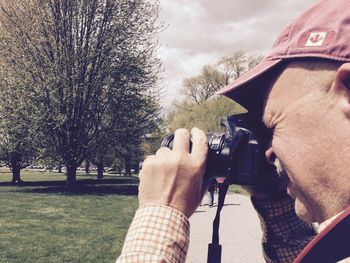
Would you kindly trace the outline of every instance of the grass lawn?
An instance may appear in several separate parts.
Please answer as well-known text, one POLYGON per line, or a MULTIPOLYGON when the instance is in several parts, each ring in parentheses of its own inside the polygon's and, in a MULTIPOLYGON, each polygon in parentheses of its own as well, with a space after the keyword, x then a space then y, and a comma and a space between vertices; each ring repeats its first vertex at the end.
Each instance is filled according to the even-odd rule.
MULTIPOLYGON (((0 263, 26 263, 77 262, 92 263, 114 262, 120 253, 127 230, 138 205, 137 196, 138 177, 128 177, 106 176, 104 180, 98 182, 94 176, 88 176, 82 175, 77 177, 80 186, 76 189, 69 191, 64 187, 66 177, 62 174, 29 170, 22 171, 22 178, 25 183, 20 186, 12 186, 10 182, 12 177, 9 170, 0 168, 0 263)), ((230 185, 229 192, 246 193, 240 186, 230 185)))
POLYGON ((65 176, 55 173, 26 171, 22 171, 22 178, 26 183, 22 186, 12 186, 8 183, 11 179, 10 171, 2 169, 0 173, 0 262, 8 263, 15 262, 27 263, 32 262, 92 262, 96 263, 109 262, 114 262, 120 253, 125 235, 134 213, 137 208, 137 178, 108 176, 102 181, 98 182, 91 176, 78 176, 79 188, 73 191, 67 191, 64 187, 65 176))
POLYGON ((238 185, 230 185, 228 191, 228 192, 240 194, 247 195, 249 195, 247 191, 240 186, 238 185))

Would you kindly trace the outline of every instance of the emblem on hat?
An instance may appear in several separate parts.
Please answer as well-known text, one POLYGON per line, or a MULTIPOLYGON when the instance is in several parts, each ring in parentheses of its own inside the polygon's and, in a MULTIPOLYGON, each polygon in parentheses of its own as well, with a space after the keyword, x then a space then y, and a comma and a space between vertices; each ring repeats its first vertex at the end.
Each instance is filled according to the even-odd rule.
POLYGON ((322 30, 316 30, 304 32, 299 39, 297 46, 301 48, 324 47, 328 46, 334 39, 336 35, 335 31, 331 30, 324 30, 320 29, 322 30))
POLYGON ((326 38, 327 38, 327 32, 311 32, 307 41, 306 42, 305 47, 322 47, 326 38))

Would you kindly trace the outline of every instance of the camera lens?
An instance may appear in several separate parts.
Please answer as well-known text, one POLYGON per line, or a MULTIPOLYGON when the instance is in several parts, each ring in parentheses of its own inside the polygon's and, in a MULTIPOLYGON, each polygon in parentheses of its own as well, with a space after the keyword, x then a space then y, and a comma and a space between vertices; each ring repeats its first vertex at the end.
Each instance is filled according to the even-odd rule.
MULTIPOLYGON (((225 158, 225 155, 228 155, 228 153, 224 154, 225 152, 224 150, 225 148, 227 153, 227 148, 224 147, 225 141, 225 133, 206 133, 208 144, 208 155, 206 167, 207 174, 211 177, 222 177, 226 175, 228 164, 228 158, 225 158)), ((174 134, 170 134, 163 141, 161 145, 163 147, 167 147, 171 149, 173 148, 174 134)), ((190 142, 190 150, 192 146, 192 142, 190 142)))
MULTIPOLYGON (((206 133, 208 144, 209 151, 214 150, 212 151, 220 150, 224 142, 224 136, 223 134, 207 133, 206 133)), ((167 147, 171 149, 173 148, 174 134, 170 134, 162 141, 161 146, 162 147, 167 147)), ((192 142, 190 140, 190 152, 192 147, 192 142)))

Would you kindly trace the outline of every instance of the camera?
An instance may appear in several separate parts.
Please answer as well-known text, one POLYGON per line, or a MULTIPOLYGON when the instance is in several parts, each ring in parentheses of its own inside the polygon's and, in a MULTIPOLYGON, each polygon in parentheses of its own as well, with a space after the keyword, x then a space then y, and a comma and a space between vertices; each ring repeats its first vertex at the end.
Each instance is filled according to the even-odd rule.
MULTIPOLYGON (((208 141, 208 156, 206 166, 206 171, 205 176, 215 178, 220 177, 224 177, 228 184, 256 186, 272 183, 279 180, 274 165, 269 164, 265 159, 265 154, 266 144, 264 144, 264 138, 266 141, 266 128, 250 116, 249 113, 245 113, 221 118, 221 125, 225 130, 222 132, 206 133, 208 141)), ((172 148, 174 136, 173 134, 166 137, 163 141, 161 146, 172 148)))

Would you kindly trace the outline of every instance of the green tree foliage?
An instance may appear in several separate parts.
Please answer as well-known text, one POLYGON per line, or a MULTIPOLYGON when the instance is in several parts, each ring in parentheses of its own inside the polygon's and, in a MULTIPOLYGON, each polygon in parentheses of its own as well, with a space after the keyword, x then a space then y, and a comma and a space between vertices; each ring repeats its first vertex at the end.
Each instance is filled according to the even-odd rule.
POLYGON ((11 170, 13 175, 12 182, 15 184, 21 183, 20 171, 31 164, 37 155, 36 135, 35 128, 31 123, 32 108, 27 99, 27 94, 23 91, 26 84, 20 80, 11 77, 8 71, 1 62, 0 65, 0 145, 0 160, 4 161, 9 167, 11 170))
MULTIPOLYGON (((109 128, 105 125, 103 130, 99 134, 100 136, 93 141, 90 145, 94 150, 90 150, 89 159, 100 168, 104 165, 113 166, 114 159, 121 159, 127 175, 131 175, 131 164, 138 163, 142 157, 141 144, 149 133, 155 132, 162 127, 162 120, 159 116, 159 111, 160 107, 158 101, 158 95, 154 93, 155 90, 150 89, 145 84, 139 83, 124 82, 125 88, 121 83, 120 96, 115 96, 111 101, 109 111, 107 115, 110 121, 109 128)), ((98 175, 99 178, 103 177, 100 169, 98 175)))
POLYGON ((145 155, 142 157, 146 157, 148 155, 154 155, 160 147, 163 140, 167 134, 166 125, 165 126, 166 123, 160 127, 162 128, 160 129, 159 129, 152 133, 146 135, 146 137, 143 143, 142 144, 142 153, 145 155))
POLYGON ((209 100, 198 105, 193 103, 183 102, 177 106, 175 110, 171 111, 168 115, 167 119, 168 129, 172 132, 179 128, 183 128, 190 129, 195 126, 207 132, 217 132, 221 130, 220 123, 221 117, 235 114, 245 112, 245 109, 238 104, 231 100, 227 98, 223 97, 216 97, 209 100))
POLYGON ((202 68, 201 74, 193 77, 185 78, 183 82, 183 87, 182 91, 185 96, 196 104, 200 104, 206 101, 214 95, 215 95, 218 90, 226 84, 225 75, 214 67, 210 65, 207 65, 202 68))
POLYGON ((204 65, 199 75, 183 79, 182 95, 185 95, 185 99, 196 104, 200 104, 207 101, 217 93, 217 91, 224 87, 260 62, 262 58, 261 56, 249 55, 246 54, 242 51, 237 51, 230 55, 222 57, 215 65, 204 65))
MULTIPOLYGON (((67 167, 67 185, 74 185, 77 168, 90 152, 100 152, 99 147, 115 146, 110 139, 112 134, 117 134, 123 124, 128 127, 154 121, 157 117, 158 107, 155 88, 160 67, 160 62, 155 55, 157 44, 156 37, 161 27, 157 23, 158 11, 158 2, 142 0, 75 0, 0 0, 1 21, 2 31, 6 32, 0 39, 1 58, 5 58, 6 64, 18 78, 25 79, 30 87, 26 89, 36 109, 36 121, 41 133, 46 135, 46 145, 52 145, 67 167), (143 122, 135 122, 135 118, 140 118, 143 122), (126 120, 124 114, 129 116, 126 120)), ((126 133, 135 134, 136 128, 132 128, 126 133)))
POLYGON ((184 79, 182 91, 184 95, 184 100, 180 102, 174 102, 174 109, 167 115, 167 125, 172 133, 177 129, 183 127, 191 130, 194 125, 208 132, 213 131, 220 131, 220 121, 222 117, 245 112, 245 109, 235 102, 226 98, 216 96, 216 92, 225 86, 261 61, 261 56, 248 55, 241 51, 235 51, 232 55, 223 57, 214 65, 205 65, 200 74, 195 76, 184 79))
POLYGON ((37 164, 41 165, 45 167, 50 171, 54 170, 56 168, 59 173, 63 173, 62 172, 63 161, 52 146, 51 148, 45 141, 45 147, 41 146, 39 146, 39 151, 37 159, 37 164))
POLYGON ((263 57, 259 55, 247 55, 244 51, 240 50, 232 53, 231 55, 225 56, 219 59, 218 63, 215 65, 217 66, 219 71, 225 76, 225 80, 223 84, 224 86, 228 84, 235 79, 239 77, 247 71, 255 66, 261 61, 263 57))

